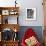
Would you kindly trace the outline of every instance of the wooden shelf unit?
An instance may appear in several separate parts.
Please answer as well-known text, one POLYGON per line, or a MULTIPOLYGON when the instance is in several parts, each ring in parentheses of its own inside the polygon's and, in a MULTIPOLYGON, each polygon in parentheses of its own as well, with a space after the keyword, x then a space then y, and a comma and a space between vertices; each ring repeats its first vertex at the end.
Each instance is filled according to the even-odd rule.
POLYGON ((20 41, 7 41, 3 42, 5 41, 2 42, 1 40, 0 45, 1 46, 18 46, 18 42, 20 41))
MULTIPOLYGON (((19 13, 19 7, 0 7, 0 15, 1 21, 0 28, 0 32, 1 32, 6 28, 12 29, 14 32, 14 29, 18 30, 15 32, 18 32, 20 27, 18 23, 19 13), (3 18, 6 19, 4 18, 8 16, 12 16, 16 17, 17 15, 17 24, 8 24, 8 23, 7 21, 4 25, 3 22, 3 18), (3 10, 3 14, 2 12, 3 10), (11 13, 10 14, 10 12, 11 12, 11 13), (5 14, 6 14, 6 15, 5 16, 5 14)), ((18 41, 11 41, 13 40, 9 41, 5 41, 5 42, 1 40, 0 42, 0 46, 18 46, 18 41)))

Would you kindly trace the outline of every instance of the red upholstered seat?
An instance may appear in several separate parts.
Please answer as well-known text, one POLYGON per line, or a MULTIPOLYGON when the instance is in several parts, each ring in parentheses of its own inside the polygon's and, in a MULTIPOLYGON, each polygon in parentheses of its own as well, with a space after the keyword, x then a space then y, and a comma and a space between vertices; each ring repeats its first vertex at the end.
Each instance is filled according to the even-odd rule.
MULTIPOLYGON (((24 37, 22 39, 21 45, 24 46, 26 46, 25 39, 29 39, 28 38, 33 36, 35 37, 37 37, 36 33, 34 32, 32 28, 28 28, 24 35, 24 37)), ((38 43, 34 46, 41 46, 38 40, 38 43)), ((36 39, 37 39, 38 38, 36 38, 36 39)))

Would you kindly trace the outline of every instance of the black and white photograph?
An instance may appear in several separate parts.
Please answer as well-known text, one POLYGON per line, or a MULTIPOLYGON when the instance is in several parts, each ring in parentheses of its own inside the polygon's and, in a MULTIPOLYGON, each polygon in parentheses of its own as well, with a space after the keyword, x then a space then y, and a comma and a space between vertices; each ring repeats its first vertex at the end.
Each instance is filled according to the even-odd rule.
POLYGON ((28 20, 36 20, 36 8, 29 8, 31 9, 27 8, 26 11, 26 15, 27 13, 26 18, 28 20))

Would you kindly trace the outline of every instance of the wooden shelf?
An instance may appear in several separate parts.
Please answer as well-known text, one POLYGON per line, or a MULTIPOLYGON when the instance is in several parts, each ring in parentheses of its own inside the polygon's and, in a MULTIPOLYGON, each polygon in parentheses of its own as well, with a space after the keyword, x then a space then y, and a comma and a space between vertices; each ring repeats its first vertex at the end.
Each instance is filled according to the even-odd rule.
POLYGON ((4 41, 6 42, 3 41, 2 43, 2 40, 0 45, 7 46, 18 46, 18 42, 20 41, 4 41))
POLYGON ((19 24, 0 24, 1 31, 6 28, 12 29, 14 31, 15 28, 17 31, 18 32, 20 28, 19 24))
MULTIPOLYGON (((14 33, 18 33, 19 29, 20 29, 20 27, 18 23, 18 17, 19 17, 19 7, 0 7, 0 18, 1 18, 1 24, 0 24, 0 32, 3 33, 3 30, 7 28, 7 29, 12 29, 10 30, 11 31, 13 30, 14 31, 14 33), (10 24, 8 23, 8 18, 7 17, 9 17, 9 16, 14 16, 15 17, 17 16, 16 20, 17 19, 17 24, 10 24), (5 19, 5 18, 7 18, 5 19), (13 13, 12 12, 13 12, 13 13), (16 12, 17 12, 17 13, 16 12), (15 13, 16 13, 16 14, 15 13)), ((4 41, 4 39, 2 39, 3 37, 1 37, 0 46, 18 46, 18 42, 19 42, 17 38, 17 41, 13 41, 14 38, 15 36, 13 37, 13 39, 11 39, 9 41, 4 41)), ((17 34, 16 34, 16 37, 19 38, 17 37, 17 34)), ((2 36, 2 34, 1 35, 2 36)), ((16 21, 15 22, 16 22, 16 21)), ((3 35, 4 35, 4 34, 3 35)), ((7 34, 8 35, 8 34, 7 34)), ((12 35, 13 35, 13 34, 12 35)), ((15 35, 15 34, 14 34, 15 35)), ((16 39, 15 39, 16 40, 16 39)))
POLYGON ((6 9, 10 10, 14 9, 17 10, 20 8, 18 7, 0 7, 0 10, 8 10, 6 9))
POLYGON ((14 40, 16 41, 9 40, 11 41, 2 41, 6 43, 11 42, 9 43, 15 42, 19 42, 19 40, 14 40))

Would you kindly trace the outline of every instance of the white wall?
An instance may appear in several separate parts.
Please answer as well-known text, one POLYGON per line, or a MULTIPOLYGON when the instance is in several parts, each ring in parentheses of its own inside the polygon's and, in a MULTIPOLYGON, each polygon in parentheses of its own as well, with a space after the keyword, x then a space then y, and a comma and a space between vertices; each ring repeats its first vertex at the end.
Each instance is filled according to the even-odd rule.
MULTIPOLYGON (((44 15, 43 17, 43 11, 42 0, 17 0, 18 4, 20 8, 20 11, 19 14, 20 12, 19 16, 20 14, 19 20, 19 24, 22 26, 43 26, 43 19, 44 15), (26 19, 26 8, 36 8, 37 13, 36 11, 37 19, 34 21, 30 21, 32 20, 28 21, 26 19)), ((3 6, 1 7, 6 6, 14 6, 15 5, 14 1, 16 0, 8 0, 10 1, 6 0, 0 0, 0 6, 3 6)))
POLYGON ((20 14, 20 17, 19 19, 21 24, 20 25, 22 25, 22 26, 24 25, 24 26, 43 26, 43 6, 42 6, 42 0, 24 0, 24 1, 22 0, 20 1, 18 0, 18 2, 20 2, 20 4, 22 8, 21 9, 22 9, 21 12, 20 12, 21 14, 20 14), (36 8, 36 10, 37 12, 36 12, 36 15, 37 15, 37 20, 36 21, 26 21, 26 8, 36 8), (20 19, 21 18, 21 19, 20 19))
POLYGON ((0 0, 0 5, 1 7, 5 7, 14 6, 15 5, 14 1, 16 0, 0 0))

